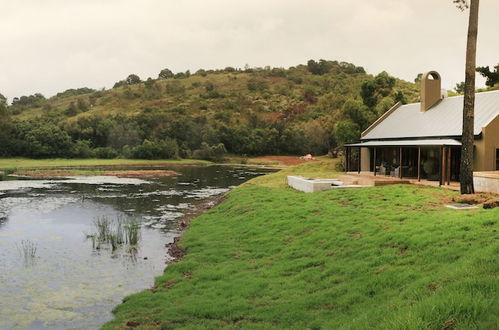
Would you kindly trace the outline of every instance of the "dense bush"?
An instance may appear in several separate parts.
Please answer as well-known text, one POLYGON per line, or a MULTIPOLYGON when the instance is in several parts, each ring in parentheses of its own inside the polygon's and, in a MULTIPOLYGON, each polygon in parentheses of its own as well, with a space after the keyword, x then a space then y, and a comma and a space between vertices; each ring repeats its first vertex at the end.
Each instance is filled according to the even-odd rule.
POLYGON ((227 151, 223 143, 221 143, 214 145, 209 145, 205 142, 204 141, 201 145, 200 149, 194 151, 193 156, 193 157, 197 159, 201 159, 213 161, 219 161, 223 160, 224 156, 227 152, 227 151))
POLYGON ((133 158, 144 159, 165 159, 178 158, 179 150, 178 145, 176 141, 171 139, 150 141, 146 139, 142 144, 134 148, 132 154, 133 158))
POLYGON ((108 159, 112 159, 118 157, 118 153, 113 149, 109 147, 99 147, 95 149, 94 148, 93 155, 98 158, 108 159))
POLYGON ((418 89, 414 84, 398 80, 384 72, 375 76, 367 75, 362 67, 343 62, 320 60, 311 60, 307 64, 289 68, 259 68, 247 66, 243 69, 228 67, 218 70, 198 70, 192 77, 189 71, 174 74, 170 69, 163 69, 156 79, 149 78, 143 82, 135 73, 114 85, 117 89, 96 91, 88 88, 69 89, 49 99, 40 94, 16 98, 9 107, 5 98, 0 95, 0 156, 51 157, 98 157, 103 158, 128 157, 158 159, 163 158, 190 157, 217 160, 227 153, 252 156, 266 154, 323 154, 341 147, 345 143, 358 140, 361 131, 397 102, 417 101, 418 89))

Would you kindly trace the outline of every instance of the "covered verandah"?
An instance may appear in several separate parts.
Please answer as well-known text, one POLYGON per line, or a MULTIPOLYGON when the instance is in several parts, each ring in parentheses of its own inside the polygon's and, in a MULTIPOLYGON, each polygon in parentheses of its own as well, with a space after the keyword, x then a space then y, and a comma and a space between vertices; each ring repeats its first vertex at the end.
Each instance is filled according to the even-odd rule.
POLYGON ((346 172, 369 173, 374 176, 392 177, 400 179, 405 178, 418 182, 425 181, 436 182, 440 185, 451 185, 451 182, 458 182, 461 151, 461 143, 453 139, 424 139, 419 140, 396 140, 370 141, 345 145, 346 150, 345 165, 346 172))

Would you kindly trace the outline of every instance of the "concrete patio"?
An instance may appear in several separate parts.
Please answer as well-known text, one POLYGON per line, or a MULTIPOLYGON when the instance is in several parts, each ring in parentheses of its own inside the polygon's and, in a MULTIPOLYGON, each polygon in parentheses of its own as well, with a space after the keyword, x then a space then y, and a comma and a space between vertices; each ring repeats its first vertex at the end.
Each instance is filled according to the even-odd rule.
POLYGON ((372 172, 347 172, 346 174, 340 175, 338 179, 348 184, 356 184, 361 185, 376 186, 396 184, 418 184, 427 186, 440 187, 453 190, 460 190, 459 182, 450 181, 449 184, 440 185, 438 181, 421 180, 408 178, 402 178, 380 175, 376 175, 372 172))

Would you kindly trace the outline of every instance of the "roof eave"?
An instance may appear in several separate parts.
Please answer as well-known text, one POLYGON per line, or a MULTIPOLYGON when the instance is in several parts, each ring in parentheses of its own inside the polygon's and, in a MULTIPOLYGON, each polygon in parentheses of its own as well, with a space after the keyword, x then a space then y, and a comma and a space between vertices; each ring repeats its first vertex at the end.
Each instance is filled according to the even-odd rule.
POLYGON ((366 135, 380 123, 387 117, 391 114, 403 104, 399 101, 391 108, 382 115, 372 124, 365 130, 361 133, 361 139, 366 135))

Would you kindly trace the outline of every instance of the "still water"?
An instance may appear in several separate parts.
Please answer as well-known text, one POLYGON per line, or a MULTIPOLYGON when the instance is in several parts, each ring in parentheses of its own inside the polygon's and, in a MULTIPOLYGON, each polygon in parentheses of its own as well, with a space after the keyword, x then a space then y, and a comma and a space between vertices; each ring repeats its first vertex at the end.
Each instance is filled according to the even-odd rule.
POLYGON ((95 329, 113 317, 111 311, 125 296, 152 286, 155 277, 162 273, 169 258, 165 244, 171 243, 180 233, 177 228, 179 220, 183 215, 195 211, 197 204, 222 193, 255 176, 269 173, 262 169, 219 166, 168 167, 180 174, 170 177, 141 179, 109 177, 74 177, 62 180, 0 180, 0 329, 95 329), (140 240, 136 249, 121 247, 114 251, 107 245, 97 250, 86 236, 96 230, 94 221, 100 217, 115 218, 133 218, 140 222, 140 240), (28 248, 30 258, 25 257, 28 248))

